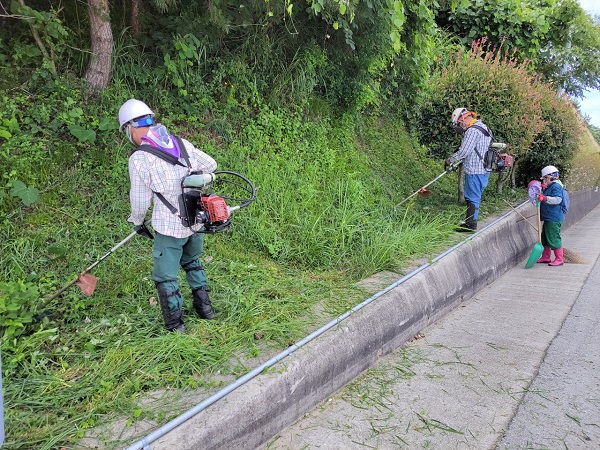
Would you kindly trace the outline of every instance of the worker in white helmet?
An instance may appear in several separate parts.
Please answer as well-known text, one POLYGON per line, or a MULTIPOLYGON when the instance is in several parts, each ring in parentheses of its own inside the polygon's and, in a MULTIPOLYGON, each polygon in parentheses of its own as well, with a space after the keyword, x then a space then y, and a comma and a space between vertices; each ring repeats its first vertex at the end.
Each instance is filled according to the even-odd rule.
POLYGON ((541 241, 544 249, 538 263, 548 263, 549 266, 559 266, 564 264, 562 240, 560 232, 562 224, 564 220, 564 191, 563 186, 559 179, 559 171, 555 166, 549 165, 543 168, 541 172, 542 186, 542 192, 538 195, 537 199, 540 203, 540 218, 543 222, 541 234, 541 241), (553 250, 556 259, 551 260, 551 254, 553 250))
POLYGON ((465 174, 464 195, 467 205, 465 221, 455 230, 461 232, 472 232, 476 230, 480 204, 483 193, 488 184, 490 173, 485 169, 483 158, 492 141, 492 134, 490 130, 481 120, 477 120, 475 113, 462 107, 454 110, 451 118, 455 131, 463 136, 460 148, 449 158, 445 162, 445 167, 449 168, 454 163, 462 160, 465 174))
POLYGON ((131 98, 121 106, 118 115, 120 128, 136 148, 129 158, 130 192, 131 215, 128 219, 139 233, 148 237, 153 237, 144 224, 146 214, 152 203, 152 226, 155 232, 153 253, 154 261, 152 276, 158 291, 160 305, 165 327, 168 331, 185 332, 182 307, 183 301, 178 282, 179 267, 184 268, 186 279, 193 293, 193 307, 202 319, 214 319, 214 314, 208 294, 207 277, 200 259, 203 248, 203 234, 199 233, 198 226, 188 224, 182 217, 180 198, 182 193, 181 179, 193 172, 213 173, 218 165, 213 158, 198 149, 187 140, 168 133, 164 125, 155 123, 153 111, 142 101, 131 98))

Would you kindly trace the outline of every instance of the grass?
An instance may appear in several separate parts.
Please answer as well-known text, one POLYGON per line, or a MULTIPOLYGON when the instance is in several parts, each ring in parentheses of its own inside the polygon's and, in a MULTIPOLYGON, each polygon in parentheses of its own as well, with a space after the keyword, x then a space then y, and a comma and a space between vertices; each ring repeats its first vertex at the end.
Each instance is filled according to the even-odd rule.
MULTIPOLYGON (((118 414, 128 416, 135 422, 138 397, 158 389, 206 389, 214 387, 211 380, 217 375, 241 376, 253 367, 253 358, 276 353, 361 301, 366 296, 354 286, 355 275, 343 270, 308 271, 283 265, 248 252, 219 235, 207 240, 205 265, 213 286, 212 296, 218 319, 208 323, 197 319, 186 302, 188 336, 175 336, 163 332, 158 308, 150 306, 149 299, 155 295, 151 280, 136 274, 150 272, 150 242, 137 238, 94 271, 100 282, 93 297, 84 299, 74 287, 52 304, 51 320, 20 341, 18 346, 7 352, 19 362, 4 358, 5 384, 7 448, 52 448, 58 444, 65 446, 83 436, 88 429, 118 414)), ((84 235, 61 226, 54 235, 55 245, 78 249, 67 258, 54 258, 43 250, 44 233, 52 234, 53 228, 30 230, 18 239, 3 242, 14 242, 14 247, 2 249, 16 256, 17 268, 8 260, 3 263, 18 273, 26 267, 34 273, 44 273, 44 266, 52 266, 72 275, 98 257, 84 253, 89 248, 100 254, 121 237, 84 235)), ((444 234, 436 228, 441 222, 431 221, 416 222, 405 218, 398 228, 388 225, 388 234, 400 240, 404 229, 411 245, 399 252, 397 258, 417 255, 427 242, 441 246, 444 234)), ((376 248, 384 253, 394 239, 369 235, 365 232, 362 239, 372 239, 376 248)), ((143 409, 143 417, 156 419, 161 412, 143 409)), ((49 293, 56 286, 47 285, 49 293)))
POLYGON ((586 127, 585 132, 581 137, 581 142, 579 150, 576 154, 572 163, 572 168, 567 179, 565 186, 570 190, 575 191, 590 188, 594 188, 600 185, 600 173, 598 169, 600 166, 600 147, 586 127))
MULTIPOLYGON (((263 130, 248 129, 246 138, 230 142, 226 152, 219 145, 206 142, 207 152, 219 156, 223 168, 242 172, 257 183, 259 200, 236 216, 231 232, 206 237, 204 258, 217 319, 206 323, 191 311, 189 288, 182 280, 188 335, 166 334, 158 307, 151 301, 156 295, 151 273, 151 242, 137 236, 92 270, 99 282, 93 297, 83 297, 75 286, 56 299, 24 334, 2 344, 6 416, 6 449, 74 447, 88 441, 81 438, 97 435, 95 443, 110 449, 146 434, 136 428, 147 421, 158 426, 176 415, 199 395, 205 397, 364 300, 367 294, 356 286, 356 281, 384 269, 401 273, 417 259, 438 254, 454 237, 453 228, 465 211, 455 200, 456 175, 449 175, 431 187, 435 195, 411 200, 396 211, 393 205, 442 171, 440 162, 420 158, 409 137, 393 124, 364 134, 356 152, 339 128, 327 133, 328 124, 297 131, 296 144, 271 148, 263 154, 246 143, 263 130), (122 418, 123 434, 104 429, 116 417, 122 418), (396 145, 402 145, 411 157, 399 158, 396 145), (164 402, 148 400, 157 394, 164 402)), ((47 296, 68 282, 132 231, 125 221, 128 211, 125 151, 120 147, 103 167, 82 159, 78 166, 51 171, 41 202, 26 208, 14 202, 2 215, 0 278, 7 280, 26 280, 47 296)), ((504 198, 513 201, 524 197, 524 190, 507 190, 500 196, 487 189, 481 211, 484 218, 505 209, 504 198)), ((395 377, 411 376, 409 366, 382 375, 383 385, 395 377)), ((384 410, 385 390, 378 386, 378 406, 384 410)))
POLYGON ((386 405, 393 401, 394 397, 393 389, 399 380, 405 380, 417 376, 412 367, 423 360, 423 355, 419 352, 404 348, 399 351, 397 361, 393 364, 381 365, 375 368, 371 368, 363 375, 345 387, 341 394, 341 398, 356 408, 372 410, 381 413, 392 411, 386 405))

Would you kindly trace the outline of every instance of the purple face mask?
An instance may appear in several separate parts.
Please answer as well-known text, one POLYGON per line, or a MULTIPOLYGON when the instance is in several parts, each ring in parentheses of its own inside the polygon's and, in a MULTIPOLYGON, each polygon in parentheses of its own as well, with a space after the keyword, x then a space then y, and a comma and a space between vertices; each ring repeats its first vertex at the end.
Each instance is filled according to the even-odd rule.
POLYGON ((180 154, 180 151, 176 144, 174 139, 168 133, 165 126, 161 124, 157 124, 156 126, 151 127, 146 135, 141 138, 142 142, 149 144, 162 150, 179 158, 180 154))

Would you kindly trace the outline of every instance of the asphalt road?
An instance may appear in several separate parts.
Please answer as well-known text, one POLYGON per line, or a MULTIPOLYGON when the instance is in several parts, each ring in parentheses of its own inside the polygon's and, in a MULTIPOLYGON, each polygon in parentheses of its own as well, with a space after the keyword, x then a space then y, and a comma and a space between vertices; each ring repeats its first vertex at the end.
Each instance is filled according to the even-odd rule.
POLYGON ((433 325, 428 327, 400 349, 383 358, 374 366, 268 442, 261 449, 511 449, 600 449, 600 244, 600 207, 563 233, 564 245, 584 260, 584 264, 566 264, 560 267, 537 264, 528 270, 524 268, 525 261, 496 280, 433 325))

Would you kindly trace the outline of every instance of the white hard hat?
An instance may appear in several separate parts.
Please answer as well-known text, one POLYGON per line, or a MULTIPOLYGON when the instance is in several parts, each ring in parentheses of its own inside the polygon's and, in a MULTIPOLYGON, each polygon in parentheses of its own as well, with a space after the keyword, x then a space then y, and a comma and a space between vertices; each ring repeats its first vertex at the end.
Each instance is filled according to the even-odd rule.
POLYGON ((462 107, 455 109, 452 114, 452 122, 455 126, 458 122, 458 121, 461 117, 469 112, 466 108, 462 107))
POLYGON ((558 177, 558 169, 554 166, 550 165, 545 167, 541 170, 541 174, 542 178, 548 175, 553 175, 554 177, 558 177))
MULTIPOLYGON (((128 123, 135 119, 147 117, 152 118, 154 115, 153 111, 143 102, 135 99, 131 99, 126 102, 120 107, 118 115, 120 127, 120 131, 122 131, 124 126, 128 123)), ((149 125, 153 124, 153 120, 152 123, 147 124, 149 125)))

